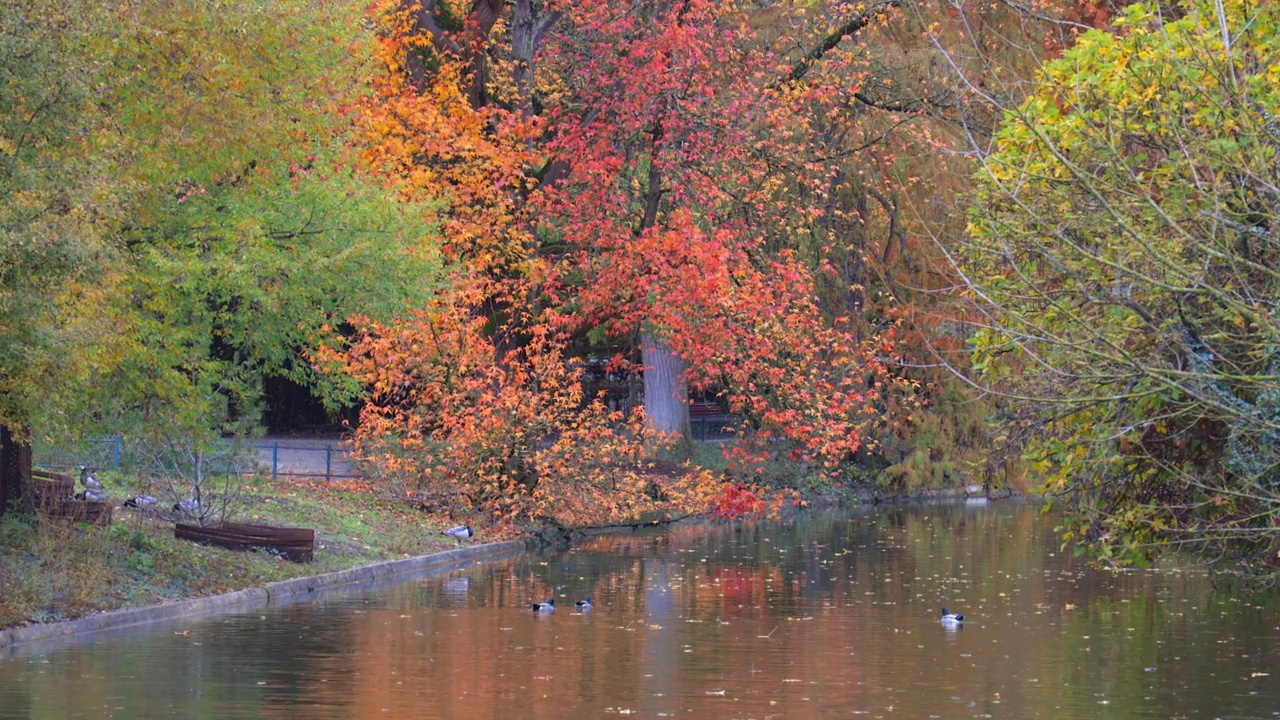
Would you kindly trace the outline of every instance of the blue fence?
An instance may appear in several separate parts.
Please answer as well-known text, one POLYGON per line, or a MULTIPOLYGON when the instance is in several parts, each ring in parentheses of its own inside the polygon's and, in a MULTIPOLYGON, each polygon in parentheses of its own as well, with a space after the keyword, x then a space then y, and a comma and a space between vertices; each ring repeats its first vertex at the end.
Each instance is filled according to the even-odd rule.
MULTIPOLYGON (((275 479, 282 477, 299 477, 341 479, 360 477, 358 467, 352 461, 348 445, 340 440, 317 440, 288 438, 248 441, 226 440, 223 448, 215 450, 205 461, 207 470, 216 474, 249 475, 263 474, 275 479)), ((103 438, 91 438, 63 445, 38 445, 33 448, 35 465, 48 469, 64 470, 82 467, 136 472, 149 466, 148 455, 140 445, 115 436, 103 438)), ((695 441, 712 441, 732 438, 737 435, 734 426, 740 421, 731 415, 691 417, 691 430, 695 441)))
MULTIPOLYGON (((348 447, 340 441, 274 439, 254 441, 228 441, 208 459, 215 474, 253 475, 261 473, 276 479, 283 477, 322 477, 328 479, 354 478, 359 476, 351 460, 348 447)), ((136 471, 146 466, 146 454, 138 445, 118 437, 92 438, 61 446, 37 445, 33 450, 35 465, 50 469, 71 469, 82 467, 127 471, 136 471)))

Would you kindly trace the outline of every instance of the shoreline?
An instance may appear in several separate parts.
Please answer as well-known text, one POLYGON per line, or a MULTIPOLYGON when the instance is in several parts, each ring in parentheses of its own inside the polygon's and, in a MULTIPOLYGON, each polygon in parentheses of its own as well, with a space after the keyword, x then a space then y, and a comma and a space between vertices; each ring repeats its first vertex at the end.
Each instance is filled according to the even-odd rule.
MULTIPOLYGON (((224 593, 126 609, 110 610, 76 619, 52 623, 37 623, 0 630, 0 657, 11 657, 91 640, 116 631, 245 612, 318 599, 327 595, 355 592, 448 573, 475 565, 512 558, 539 549, 538 537, 531 536, 523 539, 473 545, 399 559, 382 561, 308 576, 272 582, 224 593)), ((979 499, 964 489, 946 489, 887 496, 860 494, 853 500, 832 496, 820 496, 811 500, 808 510, 829 510, 841 507, 873 507, 882 505, 953 502, 979 499)), ((580 529, 576 531, 589 536, 628 532, 654 523, 640 523, 580 529)), ((672 522, 684 522, 698 516, 688 516, 672 522)), ((982 502, 996 499, 981 495, 982 502)), ((997 499, 1017 499, 1018 494, 997 499)))

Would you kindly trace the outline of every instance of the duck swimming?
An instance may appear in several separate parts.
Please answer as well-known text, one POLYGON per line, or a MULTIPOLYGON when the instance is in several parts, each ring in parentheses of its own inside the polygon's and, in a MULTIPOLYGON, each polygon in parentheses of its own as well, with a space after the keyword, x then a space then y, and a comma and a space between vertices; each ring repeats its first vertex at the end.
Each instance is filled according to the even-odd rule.
POLYGON ((589 610, 592 606, 592 602, 590 596, 588 596, 583 599, 576 602, 575 605, 578 609, 585 610, 589 610))
POLYGON ((941 623, 945 625, 958 625, 963 623, 963 615, 948 612, 944 606, 941 612, 941 623))
POLYGON ((535 603, 530 606, 533 612, 551 612, 555 610, 555 603, 552 597, 545 602, 541 603, 535 603))

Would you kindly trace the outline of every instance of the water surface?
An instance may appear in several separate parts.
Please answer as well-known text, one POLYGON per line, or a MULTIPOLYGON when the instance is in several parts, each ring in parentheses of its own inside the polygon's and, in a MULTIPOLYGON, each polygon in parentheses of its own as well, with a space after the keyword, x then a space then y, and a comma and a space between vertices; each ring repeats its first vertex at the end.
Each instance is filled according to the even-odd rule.
POLYGON ((1280 615, 1276 603, 1214 591, 1204 573, 1192 569, 1115 573, 1094 571, 1058 547, 1051 518, 1026 505, 952 506, 804 516, 788 521, 697 525, 596 540, 564 554, 521 558, 372 593, 171 627, 145 629, 71 648, 0 659, 0 718, 594 718, 614 716, 709 718, 1272 718, 1280 716, 1280 615), (942 605, 967 616, 961 629, 943 628, 937 617, 942 605), (538 616, 527 605, 553 596, 561 609, 538 616), (576 612, 572 602, 588 594, 596 601, 589 613, 576 612))

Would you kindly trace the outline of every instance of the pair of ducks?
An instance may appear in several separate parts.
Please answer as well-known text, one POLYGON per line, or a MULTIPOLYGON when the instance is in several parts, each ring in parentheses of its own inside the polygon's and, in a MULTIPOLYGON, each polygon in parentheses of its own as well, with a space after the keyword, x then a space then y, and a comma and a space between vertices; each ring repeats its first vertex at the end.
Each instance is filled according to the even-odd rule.
MULTIPOLYGON (((469 523, 442 530, 441 534, 452 537, 461 545, 464 540, 468 540, 475 534, 469 523)), ((530 604, 532 612, 553 612, 555 608, 554 598, 549 598, 546 602, 530 604)), ((589 610, 592 605, 590 596, 578 601, 574 605, 580 610, 589 610)))
POLYGON ((105 502, 109 500, 109 496, 106 492, 104 486, 92 473, 88 472, 85 467, 81 467, 81 482, 84 488, 83 492, 75 494, 75 498, 92 502, 105 502))
MULTIPOLYGON (((536 613, 541 612, 551 612, 555 610, 555 603, 554 598, 549 598, 546 602, 530 604, 531 610, 536 613)), ((583 599, 575 602, 575 607, 580 610, 589 610, 592 606, 592 602, 589 595, 583 599)))

